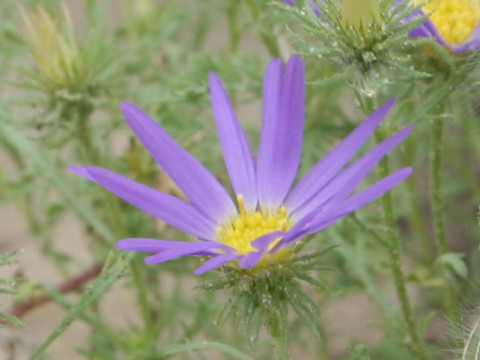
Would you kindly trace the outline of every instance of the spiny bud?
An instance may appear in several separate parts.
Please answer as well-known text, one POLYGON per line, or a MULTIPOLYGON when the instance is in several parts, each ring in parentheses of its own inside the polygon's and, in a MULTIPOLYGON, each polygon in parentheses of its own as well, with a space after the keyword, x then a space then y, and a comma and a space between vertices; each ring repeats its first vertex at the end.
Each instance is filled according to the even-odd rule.
POLYGON ((24 37, 31 50, 35 65, 36 78, 47 92, 54 92, 69 89, 83 81, 86 71, 86 67, 83 61, 73 29, 70 13, 66 6, 62 4, 63 19, 62 24, 65 31, 61 31, 58 21, 51 16, 43 7, 38 6, 36 10, 28 12, 21 8, 20 10, 25 24, 24 31, 24 37))

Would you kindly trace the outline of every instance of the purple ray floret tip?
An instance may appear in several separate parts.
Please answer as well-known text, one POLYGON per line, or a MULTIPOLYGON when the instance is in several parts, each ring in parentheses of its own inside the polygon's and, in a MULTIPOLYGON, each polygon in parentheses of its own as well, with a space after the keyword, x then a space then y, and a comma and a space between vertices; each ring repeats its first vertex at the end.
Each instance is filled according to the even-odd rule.
POLYGON ((121 102, 120 108, 123 114, 126 115, 127 112, 130 112, 135 110, 139 108, 135 105, 131 103, 127 102, 123 102, 122 104, 121 102))
POLYGON ((88 169, 88 167, 84 166, 69 166, 68 169, 76 174, 81 176, 93 182, 96 182, 89 172, 88 169))

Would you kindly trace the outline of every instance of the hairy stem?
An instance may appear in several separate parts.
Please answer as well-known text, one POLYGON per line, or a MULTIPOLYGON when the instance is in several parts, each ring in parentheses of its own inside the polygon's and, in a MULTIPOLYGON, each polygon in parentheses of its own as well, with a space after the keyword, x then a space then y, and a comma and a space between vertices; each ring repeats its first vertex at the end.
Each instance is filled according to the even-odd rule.
MULTIPOLYGON (((430 138, 430 191, 435 239, 437 247, 437 253, 439 257, 447 253, 449 250, 447 242, 444 217, 444 207, 442 195, 441 170, 441 162, 443 154, 443 147, 442 140, 444 120, 442 117, 443 111, 443 107, 439 106, 440 116, 434 119, 430 128, 431 133, 430 138)), ((440 293, 443 309, 446 315, 450 320, 454 320, 456 315, 454 310, 455 294, 454 289, 447 280, 445 287, 440 293)))
POLYGON ((435 233, 435 239, 437 244, 439 256, 448 252, 448 247, 446 237, 445 226, 443 212, 444 207, 443 204, 441 188, 441 160, 443 149, 442 141, 443 127, 443 118, 435 118, 431 125, 431 138, 430 167, 430 179, 431 183, 430 188, 431 194, 433 220, 435 233))
MULTIPOLYGON (((411 346, 417 360, 427 360, 426 355, 421 341, 418 332, 415 322, 413 320, 410 302, 407 294, 405 278, 400 261, 400 242, 398 234, 395 230, 396 226, 391 193, 387 192, 382 197, 382 204, 384 215, 384 220, 387 228, 386 239, 390 246, 387 247, 396 291, 400 304, 403 315, 411 341, 411 346)), ((390 167, 388 157, 385 157, 380 164, 380 177, 383 178, 389 175, 390 171, 390 167)), ((377 143, 381 143, 386 137, 380 128, 375 135, 377 143)))
POLYGON ((274 342, 276 358, 279 360, 289 360, 290 358, 284 339, 280 336, 273 336, 272 334, 274 342))

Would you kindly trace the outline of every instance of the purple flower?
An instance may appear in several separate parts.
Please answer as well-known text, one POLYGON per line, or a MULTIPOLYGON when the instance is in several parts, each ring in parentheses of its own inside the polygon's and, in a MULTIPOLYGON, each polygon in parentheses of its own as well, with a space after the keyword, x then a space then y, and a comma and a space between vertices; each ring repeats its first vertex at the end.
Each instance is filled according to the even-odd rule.
POLYGON ((317 164, 292 189, 301 157, 305 109, 305 72, 302 58, 291 57, 285 69, 280 59, 272 59, 266 71, 263 90, 263 123, 258 155, 255 160, 245 134, 219 78, 213 73, 209 74, 212 108, 228 173, 235 193, 236 203, 212 174, 183 148, 159 125, 140 109, 131 104, 123 104, 122 109, 128 124, 161 167, 173 180, 190 201, 185 201, 141 184, 105 169, 92 166, 70 166, 73 172, 99 184, 131 204, 181 230, 198 238, 195 242, 173 241, 144 238, 129 238, 118 241, 118 249, 155 253, 144 260, 148 264, 160 263, 187 255, 199 255, 211 257, 194 272, 199 275, 228 262, 235 261, 242 268, 250 268, 262 261, 281 261, 288 252, 288 248, 303 236, 319 232, 393 188, 411 174, 412 168, 403 168, 357 194, 351 195, 357 186, 386 154, 410 134, 411 126, 406 127, 383 142, 351 164, 347 164, 380 123, 396 100, 390 100, 369 117, 317 164))
MULTIPOLYGON (((321 12, 319 7, 318 6, 315 2, 314 0, 309 0, 310 4, 314 12, 317 16, 320 16, 321 12)), ((295 0, 280 0, 290 5, 295 6, 297 5, 295 0)))
MULTIPOLYGON (((480 3, 469 0, 432 0, 425 5, 419 10, 410 15, 406 20, 409 20, 429 13, 429 17, 424 22, 409 33, 410 37, 428 37, 433 38, 441 45, 451 49, 455 53, 463 53, 469 51, 477 50, 480 46, 480 3)), ((409 1, 414 4, 423 3, 423 1, 401 0, 397 0, 396 7, 404 1, 409 1)))

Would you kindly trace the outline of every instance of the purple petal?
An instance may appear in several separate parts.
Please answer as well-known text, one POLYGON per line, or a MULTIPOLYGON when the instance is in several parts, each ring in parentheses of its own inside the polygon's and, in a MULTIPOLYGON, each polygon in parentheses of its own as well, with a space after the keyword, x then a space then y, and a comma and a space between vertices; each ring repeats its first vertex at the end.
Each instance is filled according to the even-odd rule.
POLYGON ((307 233, 312 234, 324 229, 340 219, 355 211, 365 205, 381 196, 386 192, 394 187, 411 175, 413 169, 408 167, 399 170, 350 198, 327 211, 318 215, 311 223, 308 227, 307 233))
POLYGON ((282 80, 282 63, 274 59, 268 66, 264 81, 264 87, 263 124, 257 164, 257 187, 259 202, 269 207, 277 207, 282 203, 295 178, 300 160, 302 147, 305 109, 305 73, 303 59, 296 57, 291 57, 287 65, 285 74, 282 80))
POLYGON ((235 253, 228 253, 226 254, 218 255, 214 257, 195 270, 194 273, 196 275, 201 275, 207 272, 228 262, 240 258, 238 257, 242 256, 235 253))
POLYGON ((286 200, 285 204, 290 211, 294 212, 298 209, 303 206, 329 182, 344 166, 372 134, 377 127, 394 104, 397 99, 391 99, 381 106, 320 161, 311 169, 292 191, 286 200))
POLYGON ((284 232, 280 231, 276 231, 271 233, 264 235, 256 239, 252 242, 252 246, 256 248, 259 251, 253 251, 243 256, 239 261, 239 266, 243 269, 252 267, 256 265, 267 251, 271 243, 284 234, 284 232))
POLYGON ((219 78, 214 73, 210 73, 209 78, 212 108, 217 127, 226 165, 235 193, 243 195, 247 209, 251 210, 255 209, 257 203, 256 186, 255 169, 253 157, 248 141, 240 124, 226 92, 219 78))
POLYGON ((186 242, 178 241, 176 247, 170 248, 157 254, 149 256, 144 259, 145 263, 150 264, 155 264, 164 262, 178 258, 183 256, 192 255, 198 255, 198 253, 202 253, 208 250, 216 250, 220 248, 224 248, 221 243, 210 241, 186 242))
MULTIPOLYGON (((187 244, 192 244, 184 241, 172 241, 156 239, 146 238, 127 238, 121 240, 117 242, 117 249, 122 250, 127 250, 141 252, 160 252, 180 247, 184 247, 186 243, 187 244)), ((216 247, 221 248, 230 249, 230 248, 222 244, 214 242, 216 247)), ((200 243, 211 243, 213 242, 203 241, 200 243)))
POLYGON ((136 207, 166 222, 172 226, 195 236, 205 239, 213 239, 216 235, 216 224, 206 217, 190 204, 182 200, 139 183, 105 169, 91 166, 81 167, 73 166, 69 169, 77 174, 97 183, 124 200, 136 207))
POLYGON ((200 163, 190 154, 179 145, 175 141, 165 130, 141 110, 132 104, 125 103, 121 106, 126 119, 132 129, 157 162, 163 169, 173 180, 194 205, 200 209, 205 215, 216 222, 222 221, 225 217, 236 214, 236 209, 231 199, 226 191, 213 175, 200 163))
POLYGON ((342 172, 306 203, 294 213, 294 217, 301 218, 307 214, 325 204, 326 208, 329 208, 328 203, 338 204, 350 195, 358 185, 370 172, 383 157, 391 150, 411 134, 412 126, 408 126, 384 141, 359 159, 342 172))
POLYGON ((69 166, 68 169, 77 174, 93 182, 96 182, 94 178, 92 177, 91 176, 87 170, 86 167, 82 166, 69 166))

